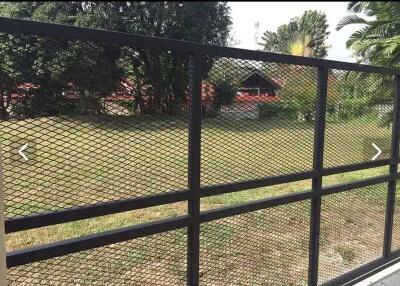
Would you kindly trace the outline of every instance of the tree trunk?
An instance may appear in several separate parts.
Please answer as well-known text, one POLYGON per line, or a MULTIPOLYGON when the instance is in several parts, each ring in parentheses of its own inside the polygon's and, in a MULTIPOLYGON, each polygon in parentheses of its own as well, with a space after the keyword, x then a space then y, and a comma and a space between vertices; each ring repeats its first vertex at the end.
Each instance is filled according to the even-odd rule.
POLYGON ((4 119, 8 118, 9 114, 7 110, 9 108, 11 101, 11 92, 7 92, 6 95, 2 94, 1 93, 0 102, 0 119, 4 119))
POLYGON ((79 100, 80 112, 83 116, 86 112, 86 92, 85 90, 81 90, 79 93, 79 100))
POLYGON ((142 88, 141 84, 139 83, 138 76, 136 79, 136 91, 134 95, 136 103, 134 104, 137 104, 139 108, 141 114, 145 114, 147 112, 145 104, 143 97, 142 88))
POLYGON ((152 108, 152 113, 158 113, 158 114, 162 113, 162 108, 161 104, 162 92, 161 79, 160 68, 161 70, 160 58, 159 54, 153 54, 152 57, 152 83, 153 89, 152 108))

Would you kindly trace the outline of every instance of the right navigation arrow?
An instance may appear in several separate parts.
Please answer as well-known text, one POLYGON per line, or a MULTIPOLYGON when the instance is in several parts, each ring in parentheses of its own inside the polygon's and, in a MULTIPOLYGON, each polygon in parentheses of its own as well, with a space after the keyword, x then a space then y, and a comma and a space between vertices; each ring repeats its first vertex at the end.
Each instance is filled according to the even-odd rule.
POLYGON ((382 151, 376 144, 372 143, 372 145, 377 151, 377 153, 373 156, 371 160, 373 161, 378 158, 378 157, 382 152, 382 151))

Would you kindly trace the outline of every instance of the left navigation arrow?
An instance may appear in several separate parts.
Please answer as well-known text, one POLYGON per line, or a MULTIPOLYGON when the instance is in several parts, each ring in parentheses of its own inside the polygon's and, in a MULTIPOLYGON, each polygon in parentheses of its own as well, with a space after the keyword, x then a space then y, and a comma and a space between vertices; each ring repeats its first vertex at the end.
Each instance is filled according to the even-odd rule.
POLYGON ((25 161, 29 161, 28 160, 27 156, 22 152, 28 147, 28 143, 27 143, 21 147, 18 152, 25 161))

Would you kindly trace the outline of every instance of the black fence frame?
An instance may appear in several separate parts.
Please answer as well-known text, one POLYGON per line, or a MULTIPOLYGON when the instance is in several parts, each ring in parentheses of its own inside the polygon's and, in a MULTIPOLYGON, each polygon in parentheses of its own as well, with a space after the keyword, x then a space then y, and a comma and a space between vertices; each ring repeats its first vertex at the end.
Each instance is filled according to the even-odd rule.
POLYGON ((132 210, 184 201, 188 201, 188 214, 181 216, 67 240, 31 248, 7 252, 7 268, 14 267, 132 239, 181 228, 188 228, 187 272, 189 286, 199 285, 199 273, 200 225, 205 222, 240 214, 306 200, 311 200, 308 284, 313 286, 318 284, 318 268, 321 207, 321 197, 345 191, 353 191, 357 188, 388 182, 384 243, 381 257, 332 280, 322 285, 350 285, 362 280, 366 277, 400 261, 400 251, 391 252, 396 185, 396 180, 400 178, 397 168, 399 161, 400 104, 400 70, 391 68, 277 54, 258 51, 208 45, 175 40, 64 25, 5 18, 0 18, 0 32, 15 34, 23 34, 116 44, 128 46, 190 53, 189 67, 192 101, 189 128, 189 152, 188 189, 144 197, 72 208, 65 210, 9 219, 5 220, 5 232, 10 233, 132 210), (234 183, 204 187, 200 186, 201 138, 201 71, 203 56, 217 56, 260 61, 316 67, 318 71, 318 89, 314 137, 313 169, 299 173, 262 178, 234 183), (325 119, 328 73, 329 69, 334 69, 391 75, 395 76, 395 117, 392 130, 391 157, 387 159, 329 168, 323 168, 325 119), (267 186, 298 181, 312 179, 312 190, 294 193, 201 212, 199 207, 201 198, 267 186), (322 180, 324 176, 372 168, 381 166, 390 166, 390 174, 326 187, 322 187, 322 180))

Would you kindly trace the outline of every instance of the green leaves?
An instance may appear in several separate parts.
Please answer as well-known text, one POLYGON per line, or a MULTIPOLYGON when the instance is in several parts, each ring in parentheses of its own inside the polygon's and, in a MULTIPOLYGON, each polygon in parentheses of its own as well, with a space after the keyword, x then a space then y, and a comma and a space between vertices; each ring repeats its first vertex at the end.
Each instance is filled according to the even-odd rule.
MULTIPOLYGON (((73 94, 80 97, 81 110, 86 109, 84 101, 89 99, 100 103, 102 97, 115 93, 123 81, 129 81, 134 88, 131 94, 142 113, 166 113, 171 114, 186 101, 188 81, 188 55, 169 52, 158 52, 83 41, 71 41, 27 36, 29 37, 13 40, 0 38, 0 77, 9 79, 7 89, 3 88, 10 99, 10 90, 21 83, 32 83, 39 86, 36 93, 41 96, 33 95, 32 100, 40 100, 44 95, 58 100, 64 94, 73 94), (29 51, 22 50, 25 46, 29 51)), ((60 23, 161 37, 220 45, 227 45, 231 25, 230 8, 226 2, 134 2, 129 1, 111 2, 93 2, 34 2, 0 3, 0 16, 31 19, 48 22, 60 23)), ((208 60, 205 74, 211 68, 212 60, 208 60)), ((4 105, 2 101, 6 96, 0 96, 0 113, 4 105)), ((98 103, 95 107, 96 114, 102 112, 98 103)), ((38 107, 45 106, 39 102, 38 107)), ((29 110, 37 112, 38 108, 29 110)), ((49 113, 49 109, 43 111, 49 113)))
POLYGON ((268 31, 265 32, 262 37, 263 42, 261 44, 265 51, 275 52, 289 54, 293 54, 302 56, 325 57, 327 54, 327 48, 325 42, 329 34, 327 30, 328 26, 326 16, 324 13, 313 11, 306 11, 302 16, 291 19, 289 23, 279 26, 276 32, 268 31))
POLYGON ((359 24, 363 24, 364 26, 352 34, 346 43, 347 47, 353 50, 355 56, 359 58, 361 62, 366 62, 374 64, 390 66, 398 66, 400 59, 400 20, 398 16, 400 13, 400 3, 396 2, 351 2, 348 7, 351 12, 364 14, 362 15, 353 15, 344 17, 337 26, 337 31, 348 25, 359 24), (372 18, 367 20, 364 16, 372 18))
POLYGON ((345 26, 351 24, 368 24, 368 21, 363 18, 356 15, 350 15, 342 18, 337 25, 336 29, 339 30, 345 26))

